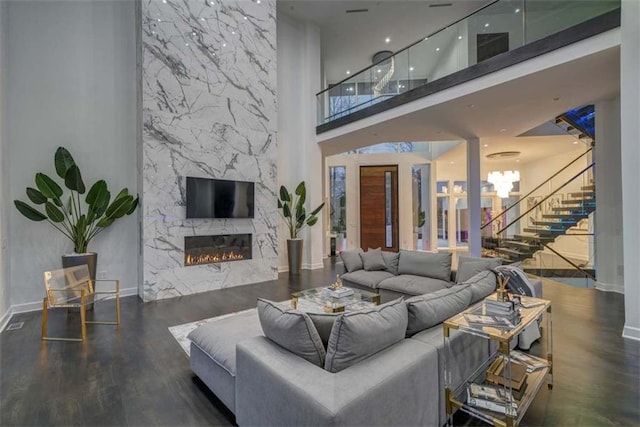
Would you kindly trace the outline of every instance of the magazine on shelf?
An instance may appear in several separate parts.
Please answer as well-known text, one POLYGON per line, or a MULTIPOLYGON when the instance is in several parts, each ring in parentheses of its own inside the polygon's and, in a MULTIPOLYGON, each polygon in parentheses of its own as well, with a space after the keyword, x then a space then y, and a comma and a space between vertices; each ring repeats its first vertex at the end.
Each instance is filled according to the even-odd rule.
POLYGON ((528 373, 533 372, 545 368, 549 366, 548 362, 542 359, 536 358, 525 353, 515 350, 510 353, 511 358, 525 365, 528 373))
POLYGON ((517 404, 512 396, 508 391, 501 387, 485 384, 470 383, 467 388, 467 405, 489 410, 500 413, 505 414, 507 413, 507 407, 510 406, 515 410, 517 409, 517 404))
POLYGON ((483 315, 465 314, 464 317, 467 323, 471 326, 478 326, 482 327, 486 326, 490 327, 510 329, 516 327, 510 320, 505 317, 493 315, 483 315))
POLYGON ((354 294, 354 290, 350 288, 341 288, 337 289, 325 288, 323 292, 327 295, 331 296, 332 297, 339 298, 349 296, 354 294))

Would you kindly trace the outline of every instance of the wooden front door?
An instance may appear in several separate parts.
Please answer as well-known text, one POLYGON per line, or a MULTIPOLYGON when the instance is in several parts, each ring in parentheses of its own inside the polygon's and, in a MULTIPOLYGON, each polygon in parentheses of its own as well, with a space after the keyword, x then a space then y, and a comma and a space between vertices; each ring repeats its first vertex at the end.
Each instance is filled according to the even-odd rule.
POLYGON ((379 247, 386 251, 399 251, 398 226, 398 165, 388 166, 360 166, 360 244, 363 250, 379 247))

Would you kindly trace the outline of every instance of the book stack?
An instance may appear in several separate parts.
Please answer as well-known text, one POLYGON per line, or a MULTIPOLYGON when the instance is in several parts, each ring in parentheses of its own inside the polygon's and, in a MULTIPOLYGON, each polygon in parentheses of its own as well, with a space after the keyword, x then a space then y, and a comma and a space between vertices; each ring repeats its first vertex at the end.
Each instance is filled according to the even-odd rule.
POLYGON ((520 300, 516 299, 504 301, 499 301, 494 298, 486 298, 484 301, 486 315, 494 315, 507 318, 514 325, 520 323, 520 315, 519 311, 520 307, 520 300))
POLYGON ((465 321, 472 327, 490 327, 504 329, 511 329, 515 327, 515 326, 510 320, 503 316, 490 315, 484 315, 464 314, 465 321))
POLYGON ((354 294, 354 290, 350 288, 346 288, 342 287, 342 288, 333 289, 329 288, 324 288, 323 292, 327 295, 328 295, 335 298, 340 298, 352 295, 354 294))
POLYGON ((521 401, 527 386, 527 370, 525 365, 514 361, 511 362, 511 367, 510 382, 507 378, 507 365, 506 360, 502 357, 497 357, 489 367, 486 374, 486 381, 497 386, 508 386, 510 384, 513 397, 521 401))
POLYGON ((485 409, 499 413, 514 415, 512 410, 517 410, 517 404, 514 400, 513 396, 506 390, 502 387, 488 384, 484 384, 470 383, 467 388, 467 404, 474 407, 485 409))

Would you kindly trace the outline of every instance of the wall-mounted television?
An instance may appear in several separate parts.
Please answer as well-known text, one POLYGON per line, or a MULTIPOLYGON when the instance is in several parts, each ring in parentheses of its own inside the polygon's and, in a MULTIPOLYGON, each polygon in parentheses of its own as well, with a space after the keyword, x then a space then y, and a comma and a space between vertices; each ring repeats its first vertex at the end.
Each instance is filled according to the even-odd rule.
POLYGON ((251 182, 190 177, 186 177, 186 218, 254 218, 254 183, 251 182))

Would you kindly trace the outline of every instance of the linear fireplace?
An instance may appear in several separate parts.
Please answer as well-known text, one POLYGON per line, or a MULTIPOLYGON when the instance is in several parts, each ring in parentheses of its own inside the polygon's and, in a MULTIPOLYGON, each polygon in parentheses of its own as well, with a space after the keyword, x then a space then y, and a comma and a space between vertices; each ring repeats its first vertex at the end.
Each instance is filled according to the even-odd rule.
POLYGON ((252 234, 229 234, 227 235, 195 236, 185 236, 185 266, 245 260, 252 258, 252 234))

